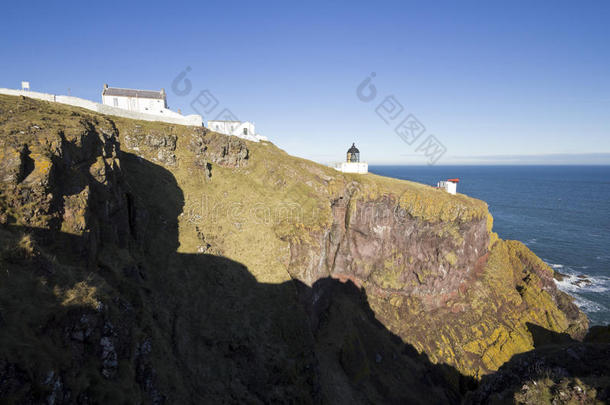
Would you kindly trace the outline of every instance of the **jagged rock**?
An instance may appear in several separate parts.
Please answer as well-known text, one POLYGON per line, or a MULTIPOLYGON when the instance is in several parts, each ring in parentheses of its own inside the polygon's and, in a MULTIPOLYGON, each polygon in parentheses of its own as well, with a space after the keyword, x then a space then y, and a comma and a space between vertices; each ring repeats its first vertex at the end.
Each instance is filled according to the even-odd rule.
POLYGON ((102 363, 102 374, 107 378, 111 378, 115 376, 117 367, 118 367, 117 356, 114 345, 110 337, 105 336, 100 339, 100 345, 102 349, 101 357, 102 363))
POLYGON ((610 344, 595 345, 572 342, 566 346, 552 345, 538 348, 534 351, 516 356, 500 368, 497 373, 484 377, 477 390, 469 393, 466 397, 465 404, 497 404, 511 402, 527 404, 552 403, 575 403, 590 404, 603 403, 609 399, 607 387, 607 375, 610 370, 606 357, 610 352, 610 344), (578 359, 567 357, 571 353, 578 353, 578 359))
POLYGON ((172 134, 163 133, 156 130, 147 130, 137 125, 135 125, 124 134, 125 145, 127 150, 131 150, 143 155, 150 157, 152 160, 168 166, 174 166, 176 163, 175 149, 176 149, 177 136, 172 134))
POLYGON ((0 398, 19 398, 24 403, 34 403, 34 393, 32 387, 32 381, 24 370, 17 364, 9 362, 4 359, 0 358, 0 398))
POLYGON ((189 145, 189 150, 195 154, 195 164, 202 167, 206 167, 206 170, 212 170, 208 167, 206 162, 212 162, 224 167, 238 168, 248 165, 249 151, 245 142, 240 138, 233 136, 225 136, 206 130, 191 134, 191 139, 189 145))
MULTIPOLYGON (((516 355, 543 343, 563 347, 567 339, 582 338, 588 322, 569 297, 556 289, 552 271, 521 243, 497 239, 485 203, 462 195, 452 196, 427 186, 370 175, 352 176, 288 155, 269 143, 254 143, 190 127, 112 118, 69 107, 0 95, 0 311, 0 397, 19 403, 153 403, 457 403, 482 378, 482 397, 515 383, 518 391, 534 392, 533 386, 507 376, 497 384, 486 384, 486 378, 516 355)), ((574 378, 568 363, 527 360, 517 363, 518 375, 530 375, 549 369, 559 378, 574 378)), ((585 362, 590 358, 588 352, 572 346, 560 356, 565 362, 585 362)), ((589 389, 578 383, 559 389, 575 398, 589 389)), ((607 334, 597 331, 594 345, 607 334)))
POLYGON ((43 384, 50 387, 51 391, 46 398, 46 403, 49 405, 54 405, 57 403, 68 403, 70 398, 69 393, 64 393, 61 377, 56 375, 54 371, 50 371, 47 377, 43 384))
POLYGON ((136 348, 135 358, 136 364, 136 379, 143 391, 147 393, 150 403, 157 405, 165 403, 165 396, 158 390, 157 383, 157 374, 150 361, 150 355, 152 351, 152 345, 150 339, 146 337, 136 348))

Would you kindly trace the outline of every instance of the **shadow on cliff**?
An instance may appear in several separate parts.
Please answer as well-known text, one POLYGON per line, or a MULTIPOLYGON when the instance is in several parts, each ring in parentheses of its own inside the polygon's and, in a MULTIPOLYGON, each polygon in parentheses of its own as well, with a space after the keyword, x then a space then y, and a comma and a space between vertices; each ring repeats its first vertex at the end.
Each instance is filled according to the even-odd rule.
MULTIPOLYGON (((125 212, 102 216, 103 201, 91 202, 87 219, 95 228, 81 236, 46 229, 11 226, 0 227, 3 242, 16 245, 3 260, 17 275, 5 289, 28 285, 27 305, 2 299, 0 341, 6 343, 0 366, 0 395, 9 402, 45 401, 52 397, 56 403, 84 402, 143 403, 219 403, 234 402, 265 403, 457 403, 474 382, 449 366, 435 365, 377 321, 364 292, 351 283, 322 278, 310 287, 297 281, 274 284, 258 283, 245 266, 222 256, 178 253, 178 218, 184 207, 184 196, 173 175, 162 167, 132 154, 120 153, 125 212), (20 251, 24 234, 36 246, 27 254, 20 251)), ((7 289, 1 295, 9 297, 7 289)))
POLYGON ((529 331, 531 335, 533 340, 533 344, 535 349, 549 345, 557 345, 568 344, 577 342, 567 333, 560 333, 553 331, 547 329, 533 323, 527 322, 526 324, 529 331))
POLYGON ((163 167, 129 153, 120 154, 127 214, 113 217, 127 224, 95 219, 97 212, 88 213, 98 228, 95 235, 77 236, 57 231, 10 226, 1 228, 6 240, 24 234, 30 235, 44 254, 27 257, 8 257, 11 270, 33 275, 28 299, 37 303, 28 312, 3 300, 0 315, 0 342, 5 343, 9 334, 15 334, 9 346, 24 355, 12 356, 6 353, 0 363, 0 396, 20 402, 40 402, 53 396, 55 403, 381 403, 459 403, 466 391, 475 388, 475 382, 448 365, 436 365, 385 328, 376 318, 367 301, 366 293, 352 284, 323 278, 310 287, 297 281, 275 284, 258 283, 243 264, 216 255, 179 253, 178 218, 184 208, 184 196, 173 175, 163 167), (128 229, 127 242, 117 244, 116 229, 128 229))
POLYGON ((528 404, 547 403, 609 403, 610 397, 610 326, 593 326, 582 343, 573 339, 567 334, 551 331, 531 323, 526 323, 534 341, 535 350, 515 355, 494 373, 483 377, 477 390, 466 394, 464 403, 469 404, 484 404, 507 403, 515 401, 528 404))
POLYGON ((155 292, 165 291, 166 307, 171 308, 172 348, 187 381, 198 381, 190 389, 199 393, 212 387, 223 387, 219 391, 200 397, 204 401, 237 398, 242 402, 256 398, 266 402, 382 403, 458 403, 464 392, 474 387, 474 381, 448 366, 432 364, 426 355, 418 352, 384 327, 376 318, 367 301, 366 294, 350 282, 345 284, 333 279, 320 279, 310 287, 296 280, 279 284, 258 283, 244 265, 226 258, 212 255, 175 253, 178 246, 178 217, 183 213, 184 196, 173 175, 164 168, 125 152, 121 158, 127 183, 134 194, 135 205, 143 208, 147 214, 144 221, 138 219, 138 208, 130 214, 137 228, 145 228, 143 241, 147 267, 155 270, 151 280, 155 292))

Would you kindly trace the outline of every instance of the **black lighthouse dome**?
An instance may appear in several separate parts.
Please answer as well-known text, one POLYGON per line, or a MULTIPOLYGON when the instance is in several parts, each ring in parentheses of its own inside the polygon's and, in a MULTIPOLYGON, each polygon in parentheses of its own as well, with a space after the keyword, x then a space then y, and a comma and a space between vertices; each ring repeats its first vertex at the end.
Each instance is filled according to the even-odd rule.
POLYGON ((355 143, 353 143, 351 147, 348 149, 347 154, 347 162, 359 162, 359 154, 360 154, 359 150, 355 147, 355 143))

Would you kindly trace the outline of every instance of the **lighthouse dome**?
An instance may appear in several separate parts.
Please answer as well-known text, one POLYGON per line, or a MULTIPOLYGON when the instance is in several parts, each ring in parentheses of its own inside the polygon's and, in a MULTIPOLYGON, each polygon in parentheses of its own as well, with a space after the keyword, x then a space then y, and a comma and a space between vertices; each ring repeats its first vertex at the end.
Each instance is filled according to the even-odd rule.
POLYGON ((359 150, 355 147, 355 143, 353 143, 351 147, 348 149, 347 154, 347 162, 359 162, 359 150))

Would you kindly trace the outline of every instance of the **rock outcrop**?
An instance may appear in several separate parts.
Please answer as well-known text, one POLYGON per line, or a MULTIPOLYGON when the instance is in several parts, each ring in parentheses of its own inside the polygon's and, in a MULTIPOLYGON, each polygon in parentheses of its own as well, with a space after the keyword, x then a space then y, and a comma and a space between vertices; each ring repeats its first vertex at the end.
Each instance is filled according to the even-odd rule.
POLYGON ((536 350, 514 356, 511 360, 503 365, 496 373, 485 376, 477 390, 467 394, 464 404, 498 404, 512 402, 524 404, 559 403, 600 404, 610 401, 610 364, 608 360, 610 353, 610 327, 595 326, 589 332, 582 343, 572 340, 569 335, 550 332, 533 324, 528 324, 529 329, 535 340, 536 350))
MULTIPOLYGON (((330 227, 312 232, 292 242, 289 272, 295 278, 310 284, 324 277, 349 280, 366 291, 372 309, 387 328, 436 362, 450 364, 465 374, 480 377, 495 370, 515 354, 532 349, 534 343, 526 325, 529 321, 557 332, 566 332, 577 338, 584 337, 588 326, 587 318, 572 302, 571 298, 557 289, 554 283, 552 270, 520 242, 499 240, 490 231, 492 218, 481 204, 468 205, 456 199, 450 207, 434 207, 435 201, 421 209, 411 201, 426 200, 409 190, 406 195, 387 195, 371 198, 367 196, 366 186, 361 190, 357 184, 351 184, 347 193, 332 201, 332 223, 330 227)), ((316 299, 325 292, 315 292, 316 299)))
MULTIPOLYGON (((568 296, 555 288, 552 271, 520 242, 500 240, 493 230, 486 203, 461 195, 453 196, 428 186, 376 176, 345 174, 289 155, 267 142, 254 143, 197 128, 108 117, 83 110, 16 97, 0 96, 0 114, 0 396, 13 403, 274 403, 457 403, 483 379, 484 387, 495 387, 490 376, 517 354, 534 350, 537 336, 531 326, 579 340, 586 334, 587 320, 568 296)), ((490 388, 471 397, 475 402, 488 397, 490 388)))

